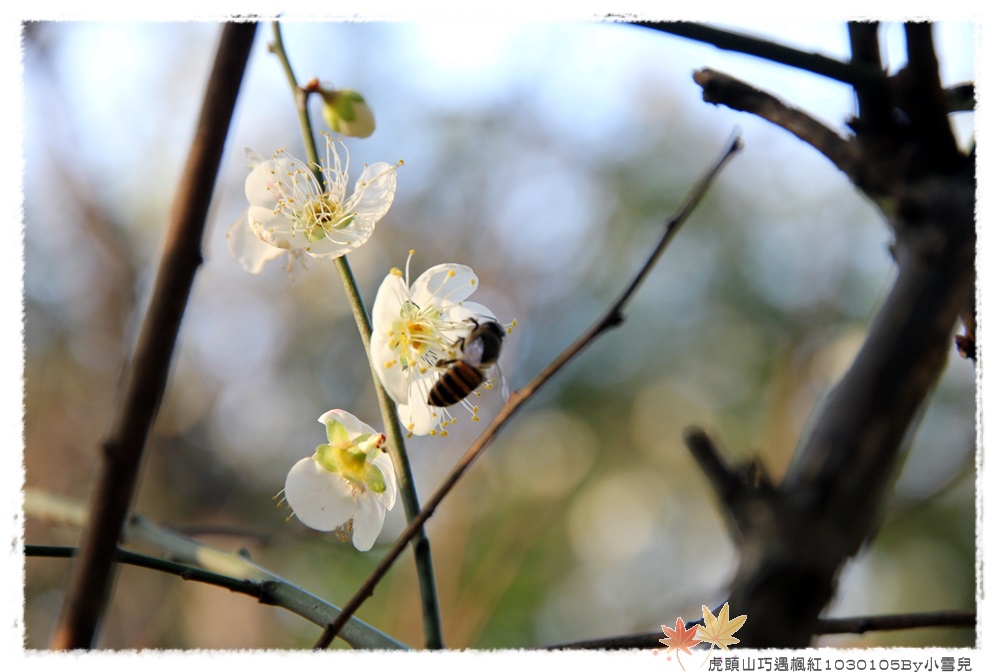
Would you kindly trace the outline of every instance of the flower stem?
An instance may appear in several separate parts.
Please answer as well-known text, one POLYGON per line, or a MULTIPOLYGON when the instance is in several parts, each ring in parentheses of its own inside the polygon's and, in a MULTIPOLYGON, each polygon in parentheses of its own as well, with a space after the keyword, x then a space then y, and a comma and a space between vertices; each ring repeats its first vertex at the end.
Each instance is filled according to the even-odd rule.
MULTIPOLYGON (((405 446, 403 434, 394 403, 378 380, 370 349, 370 342, 372 330, 371 321, 349 263, 344 255, 334 260, 339 274, 369 362, 381 414, 408 524, 412 524, 421 509, 405 446)), ((429 541, 422 527, 413 538, 413 546, 423 610, 426 647, 430 649, 441 649, 444 645, 429 541)), ((306 103, 307 97, 298 84, 283 45, 279 22, 273 22, 274 42, 271 48, 280 61, 293 90, 308 162, 321 186, 323 181, 317 149, 306 103)))

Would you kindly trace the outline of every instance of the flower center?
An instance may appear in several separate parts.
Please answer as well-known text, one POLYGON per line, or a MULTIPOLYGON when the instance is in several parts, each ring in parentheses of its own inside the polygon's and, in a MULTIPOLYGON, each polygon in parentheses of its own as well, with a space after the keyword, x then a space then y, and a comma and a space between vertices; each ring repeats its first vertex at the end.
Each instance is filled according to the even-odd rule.
POLYGON ((437 361, 439 355, 448 349, 449 343, 442 333, 442 328, 446 326, 446 321, 441 319, 439 311, 435 308, 421 309, 409 301, 402 305, 399 319, 392 321, 392 335, 389 342, 390 347, 404 367, 419 366, 421 359, 430 363, 437 361))
POLYGON ((302 210, 293 214, 293 220, 296 224, 295 229, 301 229, 306 237, 311 243, 323 239, 333 231, 347 227, 354 220, 354 213, 345 213, 340 202, 331 198, 328 194, 323 194, 317 197, 310 199, 302 210))

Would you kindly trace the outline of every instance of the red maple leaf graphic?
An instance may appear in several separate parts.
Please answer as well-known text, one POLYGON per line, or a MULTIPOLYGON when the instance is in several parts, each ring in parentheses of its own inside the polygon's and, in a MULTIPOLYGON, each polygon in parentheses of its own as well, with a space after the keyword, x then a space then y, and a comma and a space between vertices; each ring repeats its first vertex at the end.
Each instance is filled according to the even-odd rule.
MULTIPOLYGON (((665 637, 659 640, 663 644, 667 646, 667 654, 673 651, 684 652, 693 655, 691 648, 699 643, 695 636, 697 629, 697 625, 690 628, 685 628, 685 624, 682 618, 678 617, 674 628, 669 628, 664 625, 660 625, 665 637)), ((677 658, 683 670, 683 664, 678 654, 677 658)))

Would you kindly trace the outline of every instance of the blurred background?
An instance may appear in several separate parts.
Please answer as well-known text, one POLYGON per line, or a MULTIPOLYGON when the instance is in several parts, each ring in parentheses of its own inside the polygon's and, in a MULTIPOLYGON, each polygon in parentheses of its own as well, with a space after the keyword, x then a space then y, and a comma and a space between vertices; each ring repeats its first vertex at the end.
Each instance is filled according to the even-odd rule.
MULTIPOLYGON (((850 362, 893 278, 888 227, 842 175, 813 149, 755 117, 705 104, 690 74, 701 66, 721 70, 778 95, 839 129, 854 109, 849 87, 799 71, 634 26, 614 24, 438 21, 425 23, 284 23, 283 36, 298 77, 361 90, 376 113, 378 128, 369 140, 349 139, 354 180, 365 162, 404 160, 394 205, 368 244, 349 258, 369 307, 382 277, 414 248, 412 275, 440 262, 468 263, 481 277, 476 299, 517 324, 501 360, 511 390, 524 384, 601 314, 645 258, 669 216, 738 125, 746 142, 630 304, 625 322, 578 357, 520 412, 428 523, 448 646, 517 648, 652 630, 724 599, 736 556, 714 497, 681 441, 684 427, 699 424, 736 460, 758 455, 779 479, 816 406, 850 362)), ((124 353, 133 348, 218 37, 217 23, 57 23, 24 25, 25 485, 86 500, 116 403, 124 353)), ((280 262, 251 277, 227 256, 224 233, 245 208, 243 146, 304 156, 292 100, 262 24, 246 73, 205 239, 205 256, 184 321, 167 391, 146 455, 135 509, 155 521, 191 532, 220 549, 246 548, 255 562, 335 604, 345 603, 403 527, 402 505, 392 511, 377 547, 367 554, 285 517, 272 501, 291 466, 326 439, 317 416, 338 406, 379 425, 369 369, 335 269, 314 259, 291 278, 280 262)), ((878 538, 847 566, 829 616, 849 616, 976 606, 976 391, 974 367, 954 354, 910 447, 878 538)), ((121 570, 99 645, 111 648, 301 648, 311 646, 320 629, 291 614, 218 589, 128 566, 121 570)), ((424 643, 412 555, 407 551, 358 615, 411 647, 424 643)), ((69 563, 29 557, 25 563, 25 645, 45 649, 63 598, 69 563)), ((411 438, 408 447, 422 499, 431 493, 482 428, 460 412, 449 437, 411 438)), ((842 59, 848 55, 846 27, 833 22, 792 23, 723 26, 842 59)), ((942 23, 934 32, 945 86, 974 80, 974 24, 942 23)), ((928 629, 822 639, 825 646, 972 646, 973 630, 928 629)), ((25 543, 75 545, 80 532, 28 519, 25 543)), ((902 30, 884 26, 884 58, 892 72, 903 63, 902 30)), ((971 143, 973 114, 952 117, 963 147, 971 143)), ((489 419, 502 401, 488 392, 480 403, 489 419)))

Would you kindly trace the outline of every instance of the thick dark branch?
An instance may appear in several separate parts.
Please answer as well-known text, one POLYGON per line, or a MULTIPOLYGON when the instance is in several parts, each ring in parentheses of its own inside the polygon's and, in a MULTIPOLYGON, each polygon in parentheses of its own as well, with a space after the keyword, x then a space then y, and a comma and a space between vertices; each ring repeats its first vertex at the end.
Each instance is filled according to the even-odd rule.
POLYGON ((736 468, 730 467, 718 449, 704 431, 696 427, 685 429, 684 440, 686 445, 712 486, 727 515, 735 543, 741 543, 743 530, 755 526, 768 519, 767 512, 774 506, 775 489, 761 462, 754 459, 736 468))
POLYGON ((849 64, 815 53, 808 53, 769 41, 700 24, 675 22, 663 23, 637 23, 637 25, 710 44, 721 49, 740 52, 758 57, 837 80, 858 87, 866 88, 873 86, 884 85, 886 78, 881 69, 862 64, 854 63, 849 64))
POLYGON ((164 390, 176 337, 196 271, 202 260, 201 249, 205 220, 232 113, 255 32, 255 23, 229 24, 224 28, 203 104, 195 136, 176 199, 174 211, 150 305, 129 370, 118 417, 104 443, 101 470, 92 496, 90 521, 84 535, 81 552, 52 642, 52 649, 91 648, 108 596, 115 548, 131 502, 146 441, 164 390))
MULTIPOLYGON (((855 124, 855 130, 877 133, 890 127, 892 105, 888 79, 872 85, 855 87, 858 104, 860 123, 855 124)), ((852 54, 851 61, 853 65, 874 69, 883 70, 881 59, 877 22, 848 22, 848 29, 852 54)))
POLYGON ((941 86, 938 61, 932 40, 932 23, 905 23, 908 63, 899 75, 903 108, 910 117, 915 136, 919 138, 930 162, 944 172, 950 172, 958 168, 962 158, 958 150, 948 117, 949 101, 941 86))
POLYGON ((947 109, 949 113, 960 112, 970 112, 975 110, 975 85, 968 82, 952 86, 945 90, 945 94, 947 103, 947 109))
POLYGON ((849 142, 834 131, 804 112, 789 106, 774 96, 751 86, 724 73, 708 69, 703 69, 694 73, 694 80, 703 90, 703 99, 708 103, 725 105, 733 109, 754 114, 790 132, 819 151, 844 172, 852 171, 855 160, 849 142))
MULTIPOLYGON (((849 371, 830 394, 810 434, 804 438, 780 488, 768 494, 755 492, 725 473, 721 458, 701 461, 735 524, 741 558, 729 602, 736 613, 753 614, 741 630, 741 642, 755 648, 807 646, 818 631, 818 614, 831 598, 840 568, 877 529, 905 439, 943 369, 958 315, 969 321, 973 296, 975 239, 973 160, 957 154, 947 118, 948 101, 941 89, 930 31, 927 24, 906 24, 910 63, 888 89, 856 84, 863 115, 856 137, 845 139, 803 113, 754 88, 708 69, 695 74, 708 102, 721 103, 768 119, 819 149, 883 210, 896 236, 894 254, 899 270, 897 280, 849 371)), ((873 27, 854 25, 851 30, 855 61, 878 64, 873 27)))
POLYGON ((945 363, 955 325, 973 280, 974 238, 973 208, 974 194, 971 176, 950 176, 916 183, 901 197, 895 251, 900 275, 853 364, 825 402, 822 414, 795 456, 770 512, 743 529, 740 567, 730 600, 737 613, 749 611, 754 614, 741 631, 741 640, 755 648, 807 646, 816 631, 816 617, 832 596, 839 569, 876 529, 907 432, 928 398, 945 363))

